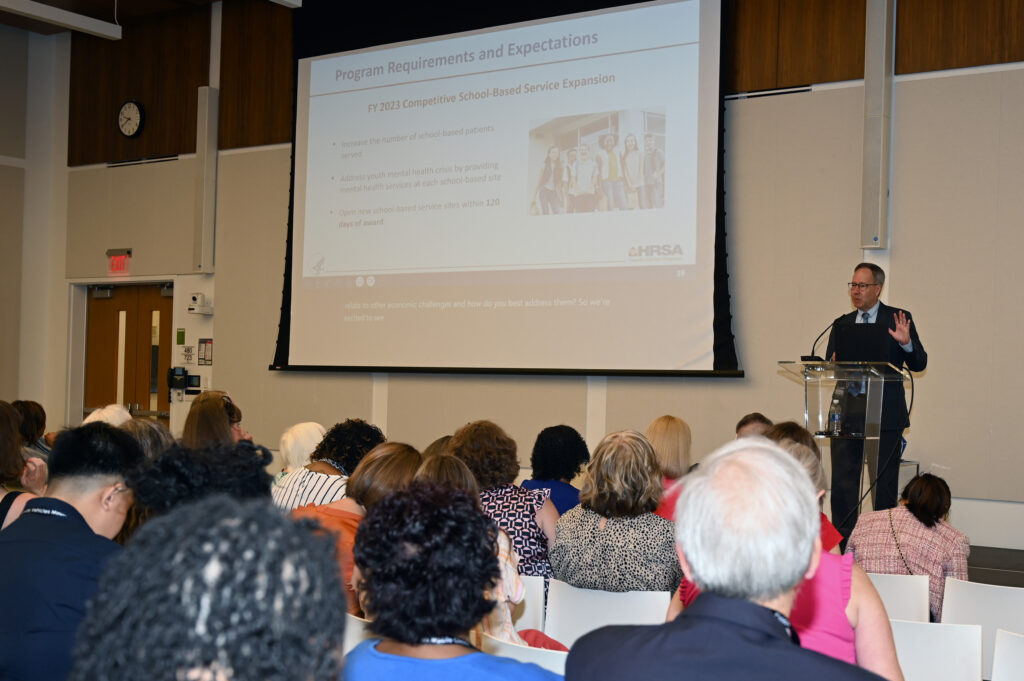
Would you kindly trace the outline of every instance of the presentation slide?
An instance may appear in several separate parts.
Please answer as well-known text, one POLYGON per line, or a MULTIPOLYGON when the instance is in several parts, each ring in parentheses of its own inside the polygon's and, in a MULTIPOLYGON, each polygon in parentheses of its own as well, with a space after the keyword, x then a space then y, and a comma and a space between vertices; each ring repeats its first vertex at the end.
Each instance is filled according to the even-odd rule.
POLYGON ((690 0, 641 5, 300 61, 297 108, 290 364, 307 366, 642 371, 711 369, 719 3, 690 0))

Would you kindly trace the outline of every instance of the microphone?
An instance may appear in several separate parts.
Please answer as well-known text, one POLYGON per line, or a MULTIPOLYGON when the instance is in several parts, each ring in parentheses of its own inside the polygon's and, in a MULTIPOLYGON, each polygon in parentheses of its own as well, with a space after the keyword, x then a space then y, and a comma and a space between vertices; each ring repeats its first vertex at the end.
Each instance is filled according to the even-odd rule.
POLYGON ((833 326, 835 322, 833 321, 820 333, 813 343, 811 353, 810 355, 801 356, 801 361, 826 361, 815 354, 816 345, 821 339, 833 326))

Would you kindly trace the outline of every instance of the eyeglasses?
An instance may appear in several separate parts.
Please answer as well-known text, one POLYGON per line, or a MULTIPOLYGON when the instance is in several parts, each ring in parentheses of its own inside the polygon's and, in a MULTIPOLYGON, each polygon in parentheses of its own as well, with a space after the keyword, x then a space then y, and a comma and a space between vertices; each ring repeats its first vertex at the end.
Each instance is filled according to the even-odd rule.
POLYGON ((850 290, 857 289, 860 291, 863 291, 869 287, 879 285, 881 285, 876 283, 868 283, 848 282, 848 287, 850 290))

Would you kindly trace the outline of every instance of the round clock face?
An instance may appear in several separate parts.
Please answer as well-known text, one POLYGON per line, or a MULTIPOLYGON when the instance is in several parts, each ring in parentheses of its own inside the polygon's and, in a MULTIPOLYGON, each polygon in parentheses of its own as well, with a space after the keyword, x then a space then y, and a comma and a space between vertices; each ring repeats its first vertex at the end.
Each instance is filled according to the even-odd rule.
POLYGON ((139 134, 142 128, 143 118, 143 111, 141 105, 134 101, 127 101, 121 107, 118 114, 118 126, 121 133, 127 137, 133 137, 139 134))

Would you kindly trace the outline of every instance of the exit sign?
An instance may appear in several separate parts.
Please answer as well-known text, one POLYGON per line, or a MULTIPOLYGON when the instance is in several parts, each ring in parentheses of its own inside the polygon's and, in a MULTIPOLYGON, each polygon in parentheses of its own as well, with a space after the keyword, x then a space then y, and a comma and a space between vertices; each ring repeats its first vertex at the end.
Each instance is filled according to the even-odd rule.
POLYGON ((108 274, 111 276, 125 276, 130 274, 130 262, 132 253, 131 249, 109 249, 105 252, 108 258, 108 274))

